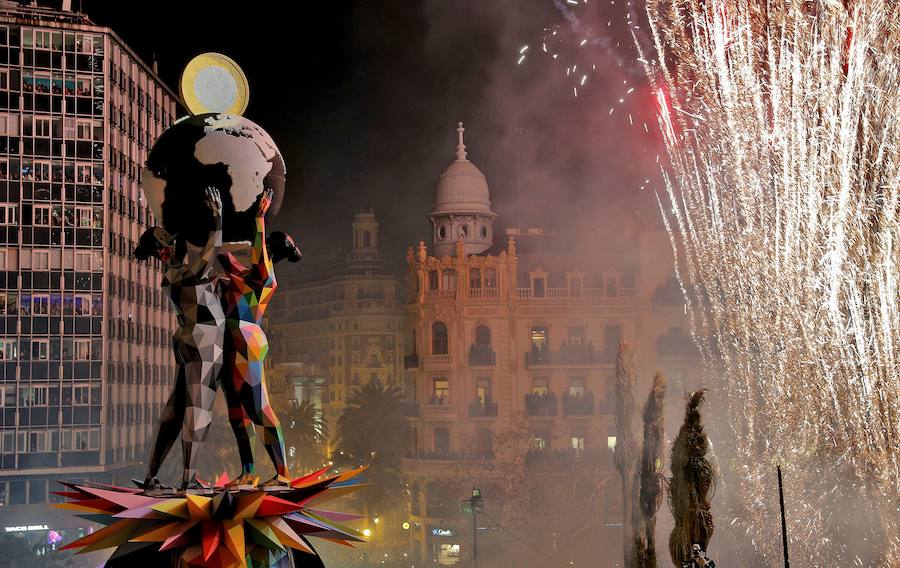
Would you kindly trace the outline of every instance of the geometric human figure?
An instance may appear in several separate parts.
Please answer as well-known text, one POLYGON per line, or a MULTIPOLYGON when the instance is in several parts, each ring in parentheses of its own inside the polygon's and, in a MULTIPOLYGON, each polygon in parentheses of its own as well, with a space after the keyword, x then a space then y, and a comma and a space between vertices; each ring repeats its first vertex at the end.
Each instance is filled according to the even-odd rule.
POLYGON ((157 227, 149 229, 143 234, 134 255, 141 261, 151 256, 162 260, 165 265, 162 287, 176 312, 179 326, 172 339, 177 371, 174 389, 161 416, 150 458, 145 489, 151 489, 160 485, 156 477, 163 461, 181 431, 184 463, 182 483, 183 489, 195 482, 197 457, 213 418, 212 409, 216 394, 216 384, 223 362, 223 344, 225 336, 225 317, 214 281, 210 277, 210 270, 222 243, 221 217, 222 205, 217 188, 206 188, 206 208, 215 224, 199 254, 189 261, 183 239, 175 243, 166 230, 157 227))
POLYGON ((226 320, 225 354, 221 378, 229 409, 229 419, 238 442, 243 472, 234 484, 248 483, 254 476, 255 464, 250 441, 255 424, 263 430, 263 444, 276 470, 276 475, 264 484, 273 485, 289 483, 289 475, 286 464, 283 431, 270 401, 265 378, 265 359, 269 348, 266 335, 261 326, 266 307, 277 286, 273 263, 284 258, 293 261, 300 260, 300 252, 291 238, 281 233, 275 234, 269 239, 276 248, 270 252, 265 230, 265 216, 272 202, 273 191, 267 188, 260 198, 255 218, 256 228, 250 252, 250 266, 245 268, 231 252, 218 255, 223 271, 220 280, 220 291, 226 320))

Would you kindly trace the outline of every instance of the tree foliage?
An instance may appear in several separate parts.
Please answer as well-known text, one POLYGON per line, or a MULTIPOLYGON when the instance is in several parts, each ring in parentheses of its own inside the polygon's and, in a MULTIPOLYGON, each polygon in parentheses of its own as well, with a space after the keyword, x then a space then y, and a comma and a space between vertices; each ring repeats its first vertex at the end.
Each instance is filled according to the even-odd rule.
POLYGON ((691 394, 687 402, 684 420, 672 449, 671 460, 672 476, 668 490, 668 500, 675 524, 669 540, 669 549, 672 560, 676 566, 690 558, 691 545, 698 542, 705 551, 713 533, 714 525, 710 509, 711 500, 715 491, 717 474, 714 466, 707 457, 710 447, 709 440, 704 429, 700 410, 705 398, 705 390, 699 390, 691 394))
POLYGON ((615 414, 616 436, 614 463, 621 480, 623 507, 623 542, 624 566, 628 567, 632 566, 632 543, 633 539, 632 520, 632 498, 636 461, 638 450, 635 433, 636 425, 637 407, 633 396, 634 373, 633 351, 629 345, 623 342, 619 346, 616 364, 615 386, 616 398, 615 414))
POLYGON ((643 411, 643 447, 638 472, 636 478, 638 482, 637 506, 633 516, 634 540, 632 567, 637 568, 656 568, 655 536, 656 514, 661 503, 664 480, 662 473, 662 454, 664 433, 663 416, 664 399, 666 390, 665 380, 660 373, 655 373, 652 388, 643 411))

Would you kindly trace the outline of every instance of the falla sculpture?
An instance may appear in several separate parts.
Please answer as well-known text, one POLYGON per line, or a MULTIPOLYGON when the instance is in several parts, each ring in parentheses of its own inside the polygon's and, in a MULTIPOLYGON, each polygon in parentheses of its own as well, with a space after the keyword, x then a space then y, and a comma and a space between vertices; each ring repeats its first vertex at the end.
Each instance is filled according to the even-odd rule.
POLYGON ((265 309, 277 287, 275 263, 300 261, 301 253, 291 236, 267 229, 267 218, 277 212, 284 197, 285 169, 283 158, 268 133, 241 115, 248 99, 246 81, 235 63, 223 55, 207 53, 192 59, 182 76, 182 97, 192 116, 182 118, 162 134, 150 152, 142 177, 142 191, 161 226, 145 230, 134 253, 137 260, 158 259, 164 268, 161 285, 176 314, 178 326, 172 338, 176 372, 173 389, 160 418, 144 481, 131 488, 91 483, 63 483, 68 490, 56 492, 69 501, 57 505, 106 526, 63 547, 83 552, 115 548, 106 566, 157 566, 221 568, 254 567, 325 566, 309 541, 309 536, 346 544, 362 541, 361 533, 342 524, 359 516, 316 508, 321 504, 361 487, 364 468, 329 475, 328 468, 295 478, 287 470, 281 425, 269 401, 265 372, 268 343, 261 325, 265 309), (211 483, 198 479, 196 463, 213 420, 212 405, 221 386, 242 464, 242 472, 231 481, 225 473, 211 483), (178 485, 167 485, 157 477, 163 461, 180 437, 184 472, 178 485), (252 448, 257 426, 262 432, 263 446, 276 471, 274 478, 260 482, 252 448), (249 262, 245 265, 234 251, 249 248, 249 262))

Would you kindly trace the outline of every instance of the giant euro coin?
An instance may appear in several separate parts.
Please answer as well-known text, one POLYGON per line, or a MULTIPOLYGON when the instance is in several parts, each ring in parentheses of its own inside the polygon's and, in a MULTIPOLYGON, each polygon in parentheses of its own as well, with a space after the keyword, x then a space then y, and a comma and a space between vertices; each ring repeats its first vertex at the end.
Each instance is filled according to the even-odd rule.
POLYGON ((141 181, 145 197, 157 220, 170 233, 185 238, 190 243, 201 246, 207 241, 213 222, 205 202, 206 188, 215 186, 221 194, 223 210, 223 240, 227 242, 252 241, 255 231, 255 217, 259 199, 265 188, 274 190, 273 203, 267 215, 276 215, 283 198, 285 183, 285 166, 281 154, 270 136, 260 127, 246 118, 222 114, 203 114, 180 119, 162 134, 150 151, 141 181))

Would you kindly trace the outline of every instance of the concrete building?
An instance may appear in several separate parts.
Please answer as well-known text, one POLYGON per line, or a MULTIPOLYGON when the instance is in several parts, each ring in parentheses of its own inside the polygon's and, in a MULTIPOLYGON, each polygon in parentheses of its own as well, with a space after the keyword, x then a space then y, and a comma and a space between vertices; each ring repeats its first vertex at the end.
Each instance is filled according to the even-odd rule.
POLYGON ((174 377, 170 341, 174 319, 159 289, 160 265, 134 262, 131 255, 140 233, 154 220, 139 191, 139 173, 151 145, 175 116, 177 97, 112 30, 93 24, 85 14, 41 8, 17 2, 0 2, 0 360, 0 525, 70 527, 85 523, 68 514, 53 514, 47 505, 57 480, 123 481, 145 457, 155 423, 174 377))
POLYGON ((486 504, 478 525, 479 563, 521 558, 534 552, 499 527, 508 525, 539 550, 568 553, 576 564, 594 561, 602 547, 621 552, 621 490, 613 470, 615 361, 620 340, 633 344, 639 384, 636 395, 641 406, 654 370, 669 376, 671 401, 679 401, 698 363, 686 332, 680 291, 673 277, 670 246, 664 232, 637 217, 585 232, 554 233, 538 228, 497 230, 488 186, 481 172, 467 158, 460 124, 456 159, 441 176, 432 213, 433 241, 408 250, 410 297, 407 314, 412 337, 406 391, 411 399, 407 414, 411 429, 409 457, 403 463, 410 499, 412 565, 451 564, 472 559, 472 518, 460 514, 460 503, 478 485, 486 504), (496 231, 502 237, 483 242, 496 231))
POLYGON ((392 273, 379 248, 379 226, 373 211, 361 210, 356 213, 352 225, 352 239, 349 253, 313 260, 306 258, 294 268, 286 266, 279 268, 280 287, 270 306, 268 332, 272 342, 273 373, 298 400, 309 398, 321 406, 330 431, 335 432, 337 418, 342 412, 347 396, 354 388, 376 380, 388 385, 401 386, 404 348, 402 343, 404 319, 402 279, 392 273))

